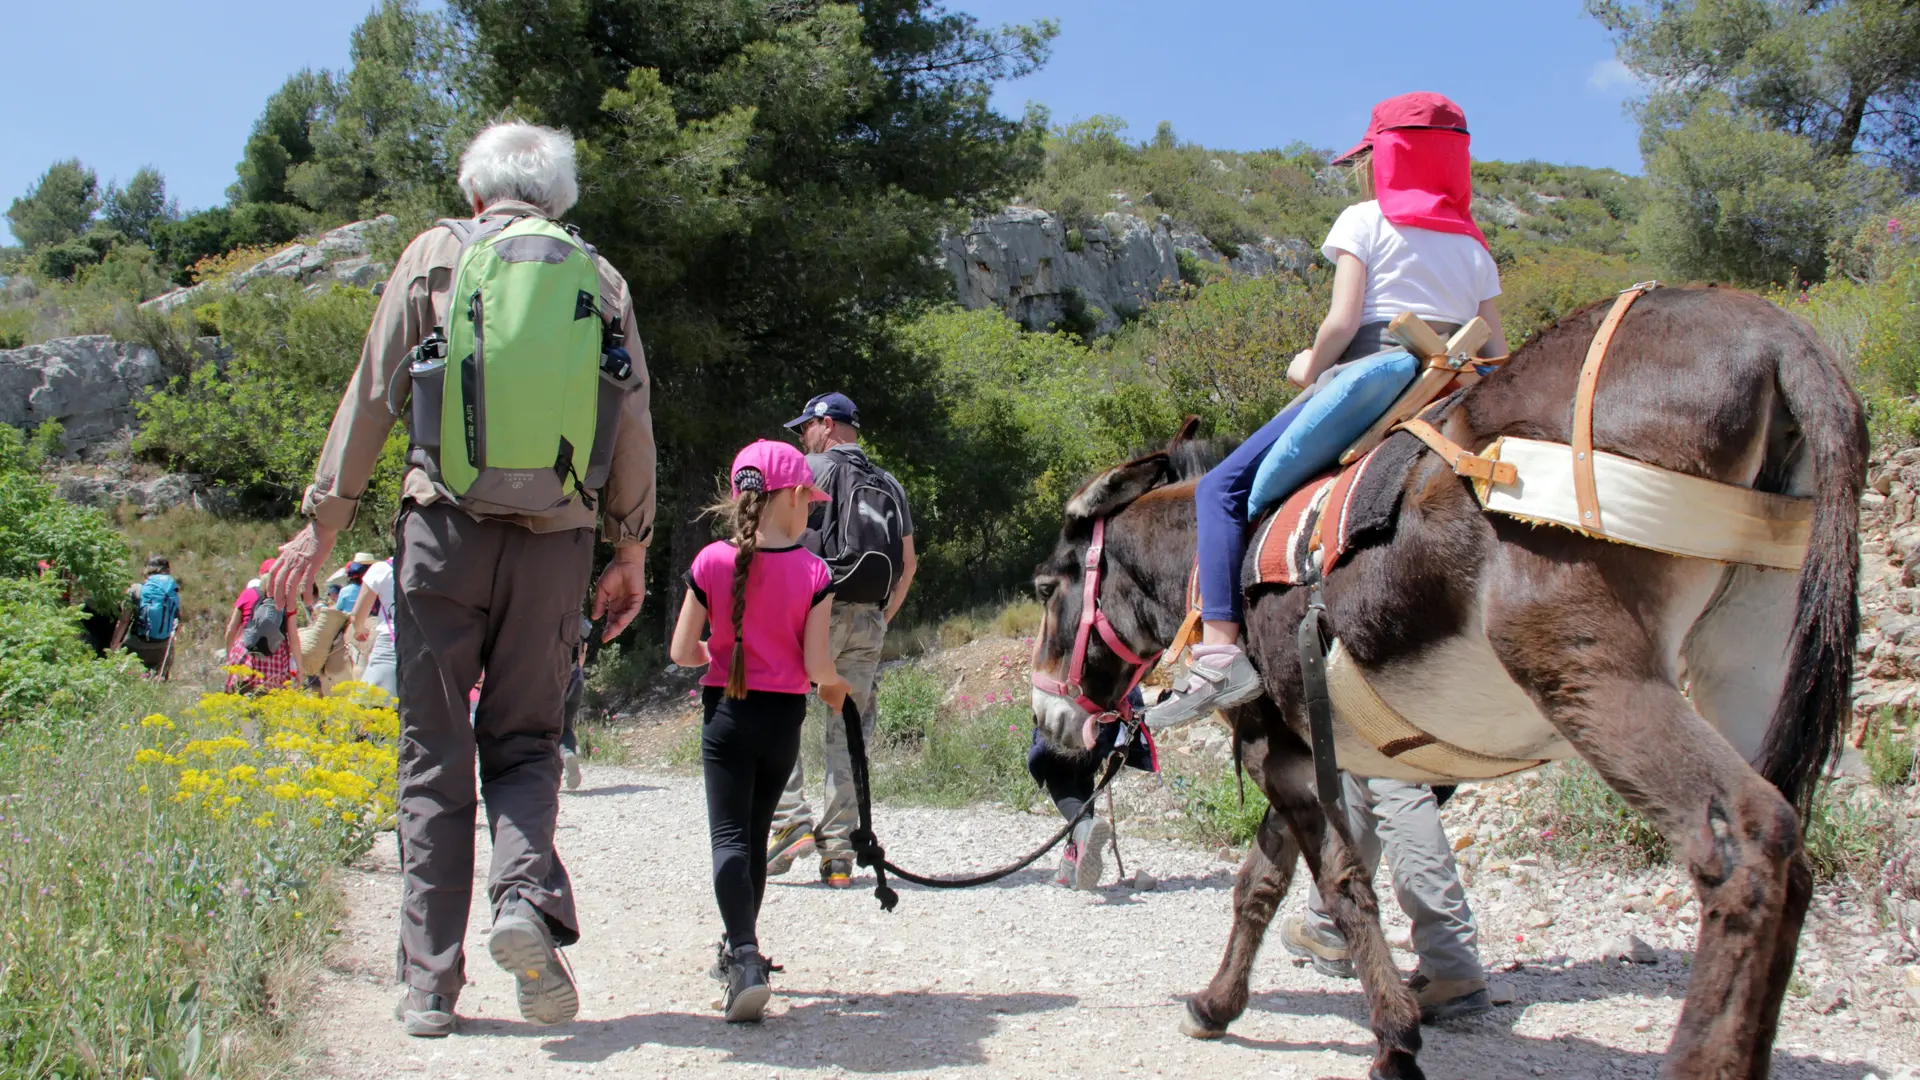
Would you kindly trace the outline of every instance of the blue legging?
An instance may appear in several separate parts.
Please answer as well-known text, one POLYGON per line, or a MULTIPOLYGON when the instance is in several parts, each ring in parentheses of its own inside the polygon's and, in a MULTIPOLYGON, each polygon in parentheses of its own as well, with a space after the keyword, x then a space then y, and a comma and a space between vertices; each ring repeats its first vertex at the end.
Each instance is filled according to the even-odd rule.
POLYGON ((1262 459, 1302 410, 1308 396, 1303 394, 1257 431, 1219 465, 1207 472, 1196 487, 1198 577, 1204 621, 1242 621, 1242 566, 1249 527, 1247 518, 1249 494, 1262 459))

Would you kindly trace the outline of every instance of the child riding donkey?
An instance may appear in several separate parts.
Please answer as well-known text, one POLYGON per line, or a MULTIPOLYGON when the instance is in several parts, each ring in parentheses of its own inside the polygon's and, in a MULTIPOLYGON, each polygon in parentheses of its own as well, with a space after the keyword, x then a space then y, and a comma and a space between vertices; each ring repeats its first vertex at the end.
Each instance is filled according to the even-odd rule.
MULTIPOLYGON (((1334 164, 1351 163, 1363 194, 1374 196, 1340 213, 1321 250, 1336 265, 1331 303, 1311 348, 1299 352, 1287 375, 1307 390, 1200 480, 1195 491, 1202 628, 1185 688, 1147 712, 1149 727, 1159 730, 1246 702, 1262 693, 1261 679, 1241 648, 1243 562, 1256 474, 1277 443, 1308 448, 1315 432, 1295 423, 1311 399, 1369 357, 1399 348, 1386 335, 1389 321, 1403 313, 1414 314, 1445 336, 1478 315, 1492 330, 1483 356, 1507 352, 1494 300, 1500 293, 1498 271, 1471 213, 1469 138, 1463 112, 1442 95, 1417 91, 1377 104, 1366 136, 1334 164)), ((1369 867, 1386 855, 1399 901, 1412 920, 1421 969, 1414 986, 1427 1020, 1485 1011, 1490 1001, 1476 947, 1477 931, 1440 825, 1434 795, 1424 786, 1395 780, 1346 778, 1347 806, 1369 867)), ((1311 893, 1308 917, 1288 919, 1282 933, 1285 946, 1326 974, 1354 977, 1345 942, 1311 893)))

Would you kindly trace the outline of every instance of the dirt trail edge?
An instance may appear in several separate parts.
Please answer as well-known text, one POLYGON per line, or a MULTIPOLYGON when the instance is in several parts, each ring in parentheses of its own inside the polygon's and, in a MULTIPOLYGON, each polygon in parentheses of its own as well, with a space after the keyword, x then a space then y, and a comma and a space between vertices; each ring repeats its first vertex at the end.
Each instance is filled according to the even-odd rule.
MULTIPOLYGON (((1229 929, 1233 866, 1191 845, 1122 839, 1126 861, 1158 878, 1157 889, 1074 893, 1052 885, 1050 864, 985 888, 943 893, 903 886, 900 909, 883 914, 866 887, 832 892, 805 865, 770 883, 762 924, 763 949, 786 968, 764 1026, 727 1026, 714 1011, 717 985, 705 976, 719 928, 710 886, 704 803, 697 777, 588 766, 582 790, 562 795, 559 841, 578 893, 584 940, 568 953, 581 985, 581 1018, 558 1028, 536 1028, 518 1018, 511 979, 487 959, 484 887, 476 888, 460 1034, 445 1040, 409 1040, 392 1017, 397 864, 390 835, 364 862, 342 873, 350 911, 316 993, 309 1072, 325 1077, 660 1076, 1162 1076, 1365 1077, 1372 1043, 1358 986, 1298 968, 1272 938, 1255 971, 1252 1005, 1225 1040, 1199 1043, 1176 1032, 1183 999, 1210 978, 1229 929)), ((1513 921, 1534 916, 1474 892, 1487 965, 1509 984, 1515 1001, 1482 1017, 1426 1031, 1422 1062, 1431 1077, 1653 1077, 1681 1001, 1689 956, 1663 948, 1652 965, 1605 960, 1580 937, 1541 951, 1542 932, 1513 921)), ((1915 1027, 1904 1012, 1815 1013, 1821 995, 1788 998, 1773 1073, 1784 1080, 1859 1080, 1920 1063, 1915 1027)), ((1040 841, 1054 826, 1052 818, 991 807, 947 811, 881 806, 877 828, 896 861, 933 874, 984 869, 1040 841)), ((477 861, 484 873, 489 848, 481 825, 477 861)), ((1286 910, 1301 906, 1297 884, 1286 910)))

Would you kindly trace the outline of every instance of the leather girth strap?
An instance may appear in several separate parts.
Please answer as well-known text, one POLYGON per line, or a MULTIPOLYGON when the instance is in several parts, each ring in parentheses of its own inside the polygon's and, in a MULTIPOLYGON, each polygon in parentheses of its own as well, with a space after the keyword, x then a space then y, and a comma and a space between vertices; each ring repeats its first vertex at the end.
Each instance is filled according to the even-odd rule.
POLYGON ((1579 376, 1573 414, 1571 444, 1573 451, 1574 490, 1581 527, 1597 535, 1605 535, 1594 475, 1593 410, 1598 378, 1612 339, 1629 308, 1642 295, 1658 286, 1658 282, 1644 282, 1633 286, 1619 294, 1591 342, 1579 376))
POLYGON ((1162 661, 1178 662, 1192 643, 1197 639, 1202 622, 1200 597, 1198 583, 1198 562, 1190 573, 1187 592, 1187 613, 1167 650, 1162 655, 1162 661))
POLYGON ((1396 429, 1409 432, 1441 456, 1457 475, 1477 480, 1486 480, 1495 484, 1510 485, 1517 482, 1517 471, 1513 465, 1471 453, 1445 436, 1427 421, 1416 418, 1398 425, 1396 429))

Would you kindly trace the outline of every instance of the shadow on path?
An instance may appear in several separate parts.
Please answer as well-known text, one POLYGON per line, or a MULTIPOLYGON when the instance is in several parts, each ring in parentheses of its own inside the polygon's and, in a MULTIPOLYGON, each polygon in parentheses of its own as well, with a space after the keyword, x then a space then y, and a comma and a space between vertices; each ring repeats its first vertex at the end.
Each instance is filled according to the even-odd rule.
POLYGON ((558 1038, 552 1030, 514 1022, 489 1023, 488 1030, 550 1039, 542 1047, 554 1062, 595 1063, 642 1045, 723 1050, 729 1062, 789 1068, 818 1068, 826 1064, 857 1073, 923 1072, 935 1068, 985 1063, 983 1044, 1005 1017, 1056 1011, 1079 1003, 1072 995, 1029 993, 995 994, 913 993, 854 994, 779 988, 775 999, 785 998, 788 1008, 762 1025, 728 1025, 716 1012, 655 1012, 582 1023, 558 1038))

